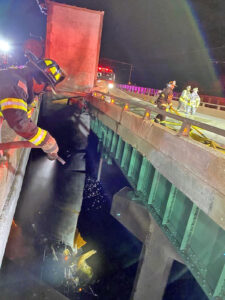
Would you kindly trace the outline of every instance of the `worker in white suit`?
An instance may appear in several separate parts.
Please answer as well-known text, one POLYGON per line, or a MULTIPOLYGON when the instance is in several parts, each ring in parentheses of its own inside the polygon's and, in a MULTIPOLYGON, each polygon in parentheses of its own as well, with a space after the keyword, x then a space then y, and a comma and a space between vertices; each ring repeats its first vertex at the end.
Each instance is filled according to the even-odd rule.
POLYGON ((187 106, 187 114, 189 114, 193 115, 197 112, 196 111, 200 104, 200 98, 198 94, 198 87, 194 87, 190 96, 190 100, 187 106))

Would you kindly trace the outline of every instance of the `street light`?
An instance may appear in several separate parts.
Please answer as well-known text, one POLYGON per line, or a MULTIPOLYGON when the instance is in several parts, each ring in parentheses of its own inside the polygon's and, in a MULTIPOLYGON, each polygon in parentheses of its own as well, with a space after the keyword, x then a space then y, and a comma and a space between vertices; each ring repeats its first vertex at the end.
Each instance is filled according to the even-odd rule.
POLYGON ((11 47, 7 40, 0 39, 0 66, 1 70, 2 68, 4 69, 8 67, 8 64, 9 54, 11 47))
POLYGON ((10 50, 10 46, 8 42, 4 40, 0 40, 0 51, 3 52, 8 52, 10 50))

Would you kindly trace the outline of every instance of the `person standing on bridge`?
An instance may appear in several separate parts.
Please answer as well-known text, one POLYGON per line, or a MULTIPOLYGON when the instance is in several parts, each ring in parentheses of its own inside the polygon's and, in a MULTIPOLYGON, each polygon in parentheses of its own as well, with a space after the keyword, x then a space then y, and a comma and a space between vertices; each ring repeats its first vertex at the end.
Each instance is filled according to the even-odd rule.
MULTIPOLYGON (((167 85, 167 87, 163 89, 156 101, 155 103, 156 103, 158 108, 163 110, 166 111, 167 107, 171 108, 172 107, 173 91, 176 85, 176 81, 170 81, 167 85)), ((162 123, 165 127, 165 123, 166 116, 162 115, 163 114, 159 114, 155 117, 154 121, 157 123, 162 123)))
POLYGON ((41 148, 46 153, 53 157, 57 155, 58 150, 58 146, 54 138, 45 130, 39 127, 30 119, 29 119, 27 114, 29 105, 33 102, 34 96, 42 93, 49 86, 54 89, 54 86, 63 80, 65 76, 57 63, 50 59, 38 59, 30 52, 27 53, 28 61, 27 65, 22 68, 15 68, 3 70, 0 71, 0 106, 2 115, 12 129, 20 136, 26 139, 33 144, 41 148))
POLYGON ((198 94, 198 87, 194 87, 196 88, 193 88, 192 93, 190 95, 190 101, 188 102, 187 109, 187 114, 189 114, 193 115, 197 112, 196 111, 200 104, 200 98, 198 94))
POLYGON ((188 102, 189 104, 191 92, 191 87, 190 85, 186 87, 187 88, 183 90, 180 97, 179 98, 179 104, 177 108, 178 112, 182 107, 183 109, 186 113, 186 109, 188 102))

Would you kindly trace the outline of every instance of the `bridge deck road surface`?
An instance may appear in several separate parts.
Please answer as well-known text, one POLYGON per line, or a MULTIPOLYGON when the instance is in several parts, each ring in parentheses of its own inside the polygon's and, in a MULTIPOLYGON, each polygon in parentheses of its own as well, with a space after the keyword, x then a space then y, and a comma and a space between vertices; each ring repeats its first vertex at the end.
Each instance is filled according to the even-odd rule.
MULTIPOLYGON (((204 114, 200 113, 197 113, 193 116, 188 116, 188 118, 207 124, 213 126, 220 128, 225 130, 225 117, 224 119, 204 114)), ((134 96, 127 93, 126 92, 116 88, 115 88, 110 92, 112 96, 119 97, 129 100, 130 99, 137 101, 136 102, 138 107, 138 103, 145 102, 147 102, 139 98, 139 93, 134 96)), ((223 137, 214 133, 203 130, 201 130, 208 138, 213 140, 220 144, 221 145, 225 145, 225 137, 223 137)), ((133 107, 133 108, 130 109, 135 113, 143 115, 144 114, 144 110, 133 107)), ((167 118, 167 121, 176 123, 177 121, 174 119, 167 118)), ((181 116, 186 117, 184 113, 185 112, 181 112, 181 116)), ((178 129, 178 126, 174 126, 175 129, 178 129)))

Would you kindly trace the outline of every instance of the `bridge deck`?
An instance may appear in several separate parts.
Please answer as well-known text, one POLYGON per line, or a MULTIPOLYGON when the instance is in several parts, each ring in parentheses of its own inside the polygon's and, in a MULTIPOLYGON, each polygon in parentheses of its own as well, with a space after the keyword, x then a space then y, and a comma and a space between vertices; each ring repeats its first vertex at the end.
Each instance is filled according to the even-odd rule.
MULTIPOLYGON (((187 117, 204 123, 210 125, 223 129, 225 129, 225 118, 223 119, 219 117, 209 115, 197 112, 194 116, 186 116, 187 117)), ((135 107, 130 106, 130 110, 140 115, 144 115, 144 110, 145 109, 136 107, 138 106, 138 102, 142 102, 144 101, 142 95, 138 94, 132 95, 120 90, 116 88, 111 91, 111 95, 112 95, 116 97, 120 97, 128 100, 131 99, 136 101, 137 102, 137 106, 135 107)), ((207 137, 215 141, 221 145, 225 145, 225 137, 223 137, 214 133, 203 130, 201 130, 207 137)), ((177 123, 177 121, 169 118, 167 118, 167 121, 177 123)), ((177 129, 179 128, 179 126, 171 125, 172 124, 168 125, 172 128, 177 129)), ((185 115, 182 111, 180 116, 185 116, 185 115)), ((149 99, 154 99, 154 97, 149 97, 149 99)), ((215 113, 216 114, 216 110, 213 109, 215 113)), ((153 113, 153 117, 155 116, 153 113)), ((177 104, 175 107, 176 108, 177 104)))

